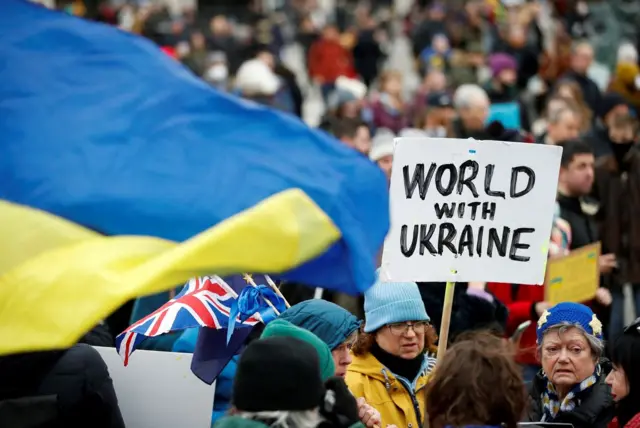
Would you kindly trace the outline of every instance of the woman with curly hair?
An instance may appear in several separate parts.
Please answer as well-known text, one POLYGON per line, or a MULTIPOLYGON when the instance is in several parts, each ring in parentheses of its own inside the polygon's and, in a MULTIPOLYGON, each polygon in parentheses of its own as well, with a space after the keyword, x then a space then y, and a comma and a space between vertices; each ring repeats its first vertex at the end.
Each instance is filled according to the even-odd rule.
POLYGON ((423 391, 435 362, 428 352, 433 349, 436 338, 416 283, 392 283, 379 281, 364 293, 365 322, 352 349, 353 359, 347 370, 346 381, 349 388, 356 398, 364 398, 368 404, 380 412, 382 427, 393 424, 402 427, 421 427, 425 412, 425 397, 423 391))
POLYGON ((509 344, 493 334, 480 332, 460 339, 448 349, 426 390, 429 428, 462 427, 493 427, 516 428, 524 413, 526 402, 526 394, 519 366, 514 362, 514 354, 509 344))

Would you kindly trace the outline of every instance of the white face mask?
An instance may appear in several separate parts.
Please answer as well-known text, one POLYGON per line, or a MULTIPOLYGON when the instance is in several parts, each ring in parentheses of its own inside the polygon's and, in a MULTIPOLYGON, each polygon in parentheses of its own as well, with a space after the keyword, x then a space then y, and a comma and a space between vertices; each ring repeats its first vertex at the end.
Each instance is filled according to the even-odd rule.
POLYGON ((222 81, 228 78, 228 67, 223 64, 216 64, 211 67, 206 71, 205 76, 207 80, 214 81, 222 81))

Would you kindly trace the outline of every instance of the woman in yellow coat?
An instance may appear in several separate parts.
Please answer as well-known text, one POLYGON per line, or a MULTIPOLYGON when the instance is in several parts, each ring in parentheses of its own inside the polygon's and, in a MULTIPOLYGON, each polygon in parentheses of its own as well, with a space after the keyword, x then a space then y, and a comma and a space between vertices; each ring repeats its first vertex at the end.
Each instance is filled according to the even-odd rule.
POLYGON ((352 350, 354 359, 347 370, 346 381, 349 388, 356 398, 364 397, 369 404, 380 412, 382 426, 395 425, 399 428, 422 428, 425 415, 425 395, 423 389, 426 385, 431 371, 435 364, 435 359, 427 355, 426 351, 432 347, 436 338, 416 283, 386 283, 378 282, 365 293, 365 323, 352 350))

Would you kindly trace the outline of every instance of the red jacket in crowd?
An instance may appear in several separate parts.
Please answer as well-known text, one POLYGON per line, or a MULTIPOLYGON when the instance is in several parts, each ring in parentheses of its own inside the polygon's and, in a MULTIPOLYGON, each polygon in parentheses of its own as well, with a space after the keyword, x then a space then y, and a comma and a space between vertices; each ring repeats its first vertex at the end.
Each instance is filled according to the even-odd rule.
POLYGON ((354 66, 353 58, 350 52, 337 41, 324 39, 320 39, 313 44, 309 52, 309 56, 308 65, 309 73, 312 78, 320 78, 323 83, 334 83, 338 77, 343 76, 356 79, 357 75, 354 66))
POLYGON ((531 324, 524 332, 521 337, 518 352, 516 359, 517 363, 535 365, 539 364, 536 357, 536 325, 538 318, 534 307, 537 302, 544 301, 544 287, 527 285, 516 285, 501 283, 487 283, 487 290, 489 291, 508 308, 509 314, 507 320, 506 333, 510 337, 522 323, 530 320, 531 324))

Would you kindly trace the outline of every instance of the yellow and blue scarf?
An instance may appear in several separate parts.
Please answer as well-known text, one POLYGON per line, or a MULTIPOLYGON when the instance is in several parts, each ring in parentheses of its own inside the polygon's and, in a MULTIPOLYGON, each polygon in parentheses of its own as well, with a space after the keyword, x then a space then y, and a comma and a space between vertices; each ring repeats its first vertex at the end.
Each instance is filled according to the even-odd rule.
POLYGON ((544 422, 552 422, 560 412, 570 412, 576 408, 580 403, 580 398, 585 391, 589 390, 598 382, 600 370, 597 368, 593 375, 592 375, 573 387, 563 400, 560 400, 554 385, 546 377, 547 386, 541 397, 542 401, 544 414, 542 420, 544 422))

